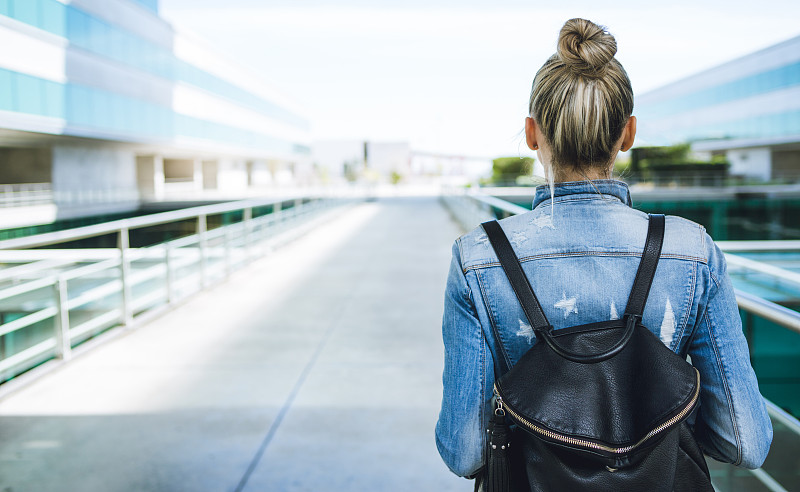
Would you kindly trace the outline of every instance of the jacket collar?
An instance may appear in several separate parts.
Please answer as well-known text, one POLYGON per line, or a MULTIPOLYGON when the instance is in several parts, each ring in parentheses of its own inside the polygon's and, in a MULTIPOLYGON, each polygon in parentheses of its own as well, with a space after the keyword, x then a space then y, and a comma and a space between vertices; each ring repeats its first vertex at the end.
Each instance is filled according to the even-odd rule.
MULTIPOLYGON (((554 187, 554 202, 558 202, 576 198, 578 197, 574 195, 583 195, 581 199, 603 199, 616 198, 626 205, 631 206, 631 202, 630 193, 627 184, 617 180, 609 179, 607 180, 580 181, 556 183, 554 187)), ((549 185, 541 185, 536 188, 532 208, 535 208, 543 203, 550 202, 551 197, 549 185)))

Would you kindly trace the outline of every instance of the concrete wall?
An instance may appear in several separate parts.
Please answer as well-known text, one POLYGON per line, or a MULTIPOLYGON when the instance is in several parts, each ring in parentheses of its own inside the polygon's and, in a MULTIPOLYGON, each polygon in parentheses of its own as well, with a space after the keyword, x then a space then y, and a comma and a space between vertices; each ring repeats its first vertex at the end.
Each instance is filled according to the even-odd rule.
POLYGON ((134 155, 131 151, 110 146, 98 146, 94 147, 73 145, 57 145, 52 148, 53 157, 52 162, 52 180, 54 192, 128 191, 135 191, 137 187, 136 160, 134 155))
POLYGON ((411 154, 410 145, 405 142, 394 143, 372 142, 367 142, 367 167, 378 172, 383 176, 389 176, 393 171, 405 176, 409 175, 411 171, 411 154))
POLYGON ((164 176, 167 181, 174 180, 191 180, 194 178, 195 168, 195 161, 191 159, 170 159, 164 158, 164 176))
POLYGON ((729 150, 726 155, 731 165, 729 173, 732 175, 741 176, 767 181, 772 178, 772 153, 770 148, 766 147, 758 147, 760 148, 737 149, 729 150))
POLYGON ((313 162, 322 169, 327 169, 331 176, 344 176, 345 164, 356 165, 359 169, 362 167, 364 158, 364 143, 360 141, 322 141, 315 141, 312 147, 312 154, 311 158, 313 162))
POLYGON ((248 185, 248 167, 246 161, 239 159, 220 159, 218 162, 218 190, 225 192, 234 192, 247 190, 248 185))
POLYGON ((52 151, 48 148, 0 148, 0 184, 39 183, 50 183, 52 174, 52 151))
POLYGON ((249 179, 251 186, 267 186, 273 184, 273 176, 271 171, 267 162, 258 160, 260 161, 253 161, 249 163, 249 179))
POLYGON ((781 179, 786 179, 795 181, 800 180, 800 150, 791 150, 787 151, 774 151, 772 157, 772 173, 774 178, 781 179))

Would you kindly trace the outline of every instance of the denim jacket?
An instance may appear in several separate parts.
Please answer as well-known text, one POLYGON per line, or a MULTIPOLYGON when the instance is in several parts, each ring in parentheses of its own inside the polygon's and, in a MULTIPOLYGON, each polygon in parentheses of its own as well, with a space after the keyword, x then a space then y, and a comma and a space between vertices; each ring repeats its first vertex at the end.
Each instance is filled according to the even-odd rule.
MULTIPOLYGON (((750 468, 759 467, 766 457, 772 438, 772 426, 751 365, 731 282, 727 274, 724 257, 700 224, 668 215, 662 252, 643 316, 643 324, 676 353, 687 354, 701 376, 700 404, 694 425, 695 435, 705 453, 716 459, 750 468)), ((548 318, 555 329, 621 317, 624 312, 649 228, 647 215, 630 207, 630 196, 626 184, 612 180, 556 183, 553 201, 548 186, 537 187, 532 211, 500 221, 548 318)), ((471 476, 483 466, 485 438, 495 374, 493 356, 503 357, 511 367, 537 341, 481 227, 477 228, 456 240, 446 289, 442 331, 445 350, 442 405, 436 429, 436 445, 447 466, 459 476, 471 476), (501 339, 495 339, 493 326, 501 339)))

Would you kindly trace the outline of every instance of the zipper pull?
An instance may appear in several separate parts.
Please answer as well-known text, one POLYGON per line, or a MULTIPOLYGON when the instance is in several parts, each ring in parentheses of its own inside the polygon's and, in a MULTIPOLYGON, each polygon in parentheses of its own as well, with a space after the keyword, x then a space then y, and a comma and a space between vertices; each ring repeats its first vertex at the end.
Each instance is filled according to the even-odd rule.
POLYGON ((495 408, 494 412, 496 416, 505 416, 505 411, 503 407, 503 401, 496 388, 496 387, 493 388, 495 408))

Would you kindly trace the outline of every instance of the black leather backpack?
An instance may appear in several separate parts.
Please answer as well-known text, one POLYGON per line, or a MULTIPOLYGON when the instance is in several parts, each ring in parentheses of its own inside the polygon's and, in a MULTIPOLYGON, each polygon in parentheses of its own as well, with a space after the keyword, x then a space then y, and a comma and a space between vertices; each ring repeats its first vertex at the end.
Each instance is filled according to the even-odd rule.
POLYGON ((650 492, 713 491, 706 463, 686 421, 697 405, 700 389, 699 372, 669 349, 640 322, 663 244, 665 219, 663 215, 650 215, 646 244, 624 315, 620 320, 602 321, 553 331, 507 238, 496 220, 482 224, 538 340, 510 370, 502 357, 495 356, 497 373, 502 375, 495 381, 494 415, 489 424, 487 444, 487 461, 479 488, 488 492, 523 491, 645 491, 650 492))

